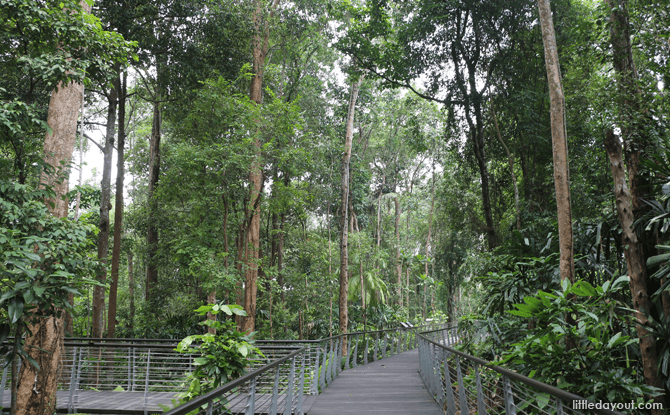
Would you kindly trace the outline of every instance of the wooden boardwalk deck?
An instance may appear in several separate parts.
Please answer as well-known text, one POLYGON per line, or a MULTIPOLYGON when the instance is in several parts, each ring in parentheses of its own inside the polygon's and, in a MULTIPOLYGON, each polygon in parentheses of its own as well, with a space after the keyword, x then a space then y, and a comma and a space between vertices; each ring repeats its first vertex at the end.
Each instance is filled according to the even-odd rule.
MULTIPOLYGON (((78 404, 76 405, 77 413, 96 414, 104 414, 133 415, 144 414, 144 392, 120 392, 98 391, 79 391, 78 404)), ((164 412, 158 404, 173 408, 172 399, 176 398, 177 393, 169 392, 150 392, 147 397, 147 414, 160 414, 164 412)), ((69 391, 57 391, 57 413, 68 413, 67 408, 69 391)), ((246 395, 231 402, 232 406, 231 413, 243 413, 246 403, 246 395)), ((8 412, 10 404, 10 390, 5 390, 2 401, 3 412, 8 412)), ((257 410, 255 414, 263 414, 268 412, 270 397, 264 399, 260 397, 259 402, 267 402, 257 410)), ((306 412, 314 401, 315 396, 305 395, 303 407, 306 412)), ((279 408, 283 407, 284 397, 279 400, 279 408)))
MULTIPOLYGON (((102 391, 78 391, 78 396, 76 408, 78 413, 115 414, 143 414, 144 396, 144 392, 124 392, 102 391)), ((147 395, 147 405, 148 413, 155 414, 159 414, 165 412, 158 405, 165 405, 172 408, 172 399, 175 399, 177 394, 172 392, 154 392, 147 395)), ((69 396, 69 391, 57 391, 57 412, 62 413, 67 413, 67 408, 69 396)), ((11 399, 9 390, 5 390, 2 401, 2 407, 8 410, 10 405, 11 399)))
POLYGON ((308 415, 350 415, 369 414, 440 415, 444 414, 435 401, 427 391, 419 375, 419 362, 418 349, 344 371, 317 397, 315 402, 307 412, 308 415))

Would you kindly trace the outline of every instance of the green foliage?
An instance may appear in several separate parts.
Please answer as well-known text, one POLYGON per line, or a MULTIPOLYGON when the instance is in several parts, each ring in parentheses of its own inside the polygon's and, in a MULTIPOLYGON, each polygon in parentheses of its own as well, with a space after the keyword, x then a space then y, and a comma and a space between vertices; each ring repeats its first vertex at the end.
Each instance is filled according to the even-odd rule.
MULTIPOLYGON (((249 361, 257 356, 262 356, 259 349, 253 346, 252 333, 246 335, 236 330, 234 321, 207 320, 200 324, 216 329, 216 334, 191 335, 185 338, 178 344, 176 351, 181 353, 196 354, 200 356, 194 358, 195 370, 187 376, 188 390, 180 396, 186 402, 196 397, 206 393, 235 379, 244 374, 249 361)), ((210 304, 197 308, 196 313, 202 316, 208 313, 215 315, 223 313, 229 316, 234 314, 242 316, 247 315, 239 305, 210 304)))
POLYGON ((523 297, 523 303, 513 305, 517 308, 507 312, 523 319, 521 324, 526 327, 526 335, 504 352, 500 362, 521 373, 595 401, 602 400, 644 401, 643 395, 655 395, 660 392, 645 384, 640 367, 631 358, 638 341, 628 330, 630 318, 625 305, 616 300, 616 293, 626 285, 628 277, 621 277, 612 282, 608 281, 601 286, 594 287, 584 280, 571 285, 565 280, 560 289, 553 292, 539 291, 537 295, 523 297))
MULTIPOLYGON (((89 236, 95 229, 92 225, 53 217, 49 212, 44 202, 46 198, 55 196, 50 188, 36 190, 28 186, 0 179, 0 292, 0 309, 8 318, 8 322, 3 324, 0 336, 4 341, 12 326, 16 328, 27 328, 35 319, 58 315, 71 307, 67 299, 69 293, 79 295, 87 284, 100 284, 92 278, 97 264, 90 256, 92 246, 89 236)), ((19 341, 17 353, 35 364, 24 352, 19 341)), ((9 346, 3 346, 3 354, 9 346)))

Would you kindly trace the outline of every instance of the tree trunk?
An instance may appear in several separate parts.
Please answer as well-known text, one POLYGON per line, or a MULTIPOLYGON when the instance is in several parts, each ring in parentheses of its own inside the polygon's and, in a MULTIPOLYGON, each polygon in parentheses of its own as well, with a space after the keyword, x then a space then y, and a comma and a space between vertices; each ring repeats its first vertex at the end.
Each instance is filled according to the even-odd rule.
MULTIPOLYGON (((83 168, 84 142, 85 138, 83 129, 84 125, 85 101, 84 86, 82 86, 81 91, 80 126, 79 137, 79 172, 78 185, 81 186, 83 182, 83 168)), ((65 336, 69 335, 74 336, 74 327, 72 314, 67 310, 64 317, 64 324, 65 336)), ((80 211, 81 193, 77 191, 74 220, 78 220, 80 216, 80 211)), ((74 293, 68 293, 68 302, 72 307, 74 304, 74 293)))
POLYGON ((399 230, 401 210, 398 196, 394 197, 395 209, 395 236, 396 240, 395 259, 396 263, 397 283, 397 290, 398 304, 401 308, 403 304, 402 287, 402 264, 400 258, 400 235, 399 230))
POLYGON ((128 286, 129 290, 129 303, 130 301, 129 310, 129 327, 132 332, 134 328, 135 305, 134 298, 134 281, 133 258, 133 254, 132 250, 128 250, 128 272, 129 282, 128 286))
POLYGON ((555 188, 558 216, 558 223, 560 254, 560 260, 559 264, 561 280, 568 280, 574 284, 574 262, 572 224, 569 179, 567 136, 565 121, 565 103, 559 64, 559 60, 549 0, 538 0, 538 4, 541 24, 550 97, 551 113, 551 123, 554 169, 555 188))
POLYGON ((160 170, 160 155, 161 127, 162 123, 160 105, 157 99, 153 104, 153 115, 149 154, 149 171, 148 192, 149 206, 147 239, 148 251, 147 266, 146 289, 146 301, 149 303, 153 302, 154 292, 158 282, 157 251, 158 251, 158 231, 155 222, 157 203, 154 199, 154 194, 158 185, 160 170))
POLYGON ((63 325, 62 318, 55 317, 56 310, 47 310, 47 312, 37 323, 28 327, 33 336, 27 338, 24 345, 24 350, 38 362, 40 369, 39 371, 25 360, 22 364, 18 380, 16 398, 16 415, 48 414, 55 413, 56 405, 56 391, 60 374, 60 365, 63 348, 62 342, 63 338, 63 325))
POLYGON ((125 72, 123 74, 123 82, 120 89, 119 102, 118 140, 117 147, 117 169, 114 224, 113 251, 112 254, 111 275, 112 279, 110 286, 108 313, 108 327, 107 338, 115 338, 117 304, 117 297, 118 279, 121 251, 121 241, 123 225, 123 212, 124 204, 123 197, 124 175, 125 173, 124 164, 125 128, 127 85, 127 76, 125 72))
POLYGON ((329 199, 328 203, 327 212, 328 240, 328 281, 327 279, 329 290, 328 289, 329 301, 329 337, 332 337, 332 313, 333 309, 332 304, 332 282, 331 280, 333 271, 332 270, 332 263, 331 234, 330 211, 331 203, 329 199))
MULTIPOLYGON (((432 227, 433 215, 435 200, 435 180, 434 173, 435 175, 434 159, 433 161, 432 177, 431 194, 431 207, 429 213, 428 233, 425 248, 426 253, 425 272, 425 276, 428 277, 428 259, 430 255, 430 247, 432 232, 432 227)), ((427 289, 426 284, 424 281, 423 306, 423 315, 424 319, 427 317, 426 312, 426 291, 427 289)))
MULTIPOLYGON (((207 304, 216 304, 216 290, 211 290, 207 295, 207 301, 206 299, 207 304)), ((208 311, 207 316, 207 320, 215 321, 217 319, 215 315, 208 311)), ((210 334, 216 334, 216 328, 212 327, 207 327, 207 332, 210 334)))
POLYGON ((517 180, 514 168, 514 159, 509 149, 503 140, 500 131, 497 120, 497 118, 493 104, 491 102, 491 109, 498 140, 503 147, 507 155, 510 168, 510 172, 513 184, 515 201, 516 222, 517 230, 521 231, 521 217, 519 197, 519 192, 518 187, 517 180))
POLYGON ((497 245, 497 236, 493 219, 490 198, 490 189, 488 169, 485 154, 483 136, 479 123, 475 124, 471 122, 471 133, 473 142, 473 146, 480 174, 482 194, 482 206, 484 213, 486 225, 487 242, 489 250, 493 250, 497 245))
MULTIPOLYGON (((108 106, 107 123, 105 139, 103 170, 101 186, 101 194, 99 228, 98 239, 98 257, 101 267, 97 274, 97 280, 106 285, 107 275, 107 268, 109 245, 109 232, 110 228, 109 213, 111 206, 111 172, 116 122, 118 95, 119 85, 118 74, 116 79, 108 97, 108 106)), ((93 303, 91 336, 94 338, 101 338, 104 330, 105 290, 104 286, 95 285, 93 288, 93 303)))
MULTIPOLYGON (((255 328, 255 320, 257 289, 258 269, 260 238, 260 200, 262 189, 261 143, 260 139, 255 138, 253 144, 255 153, 250 165, 249 177, 251 220, 247 235, 245 262, 246 267, 245 278, 244 308, 248 315, 242 318, 241 331, 246 332, 252 332, 255 328)), ((263 3, 258 0, 252 18, 255 30, 252 40, 253 56, 253 74, 250 87, 250 99, 257 105, 262 105, 262 85, 265 63, 269 46, 269 28, 268 23, 263 17, 263 3)), ((274 12, 279 0, 275 0, 272 8, 274 12)))
MULTIPOLYGON (((644 376, 647 384, 662 389, 663 383, 657 372, 658 360, 655 337, 644 327, 648 324, 648 318, 644 315, 651 310, 651 303, 647 291, 647 279, 645 261, 641 245, 633 228, 634 216, 632 208, 632 196, 626 183, 621 146, 617 136, 610 130, 606 132, 605 147, 609 158, 614 184, 614 192, 619 219, 623 234, 623 243, 629 278, 629 282, 634 308, 636 312, 635 316, 638 322, 636 326, 641 350, 644 376)), ((664 404, 664 396, 653 399, 657 402, 664 404)), ((662 414, 663 410, 652 410, 653 415, 662 414)))
MULTIPOLYGON (((359 90, 365 75, 363 74, 352 84, 346 126, 344 149, 341 173, 341 200, 340 211, 341 215, 340 220, 340 272, 339 281, 340 285, 339 294, 339 327, 340 333, 348 333, 348 306, 347 302, 348 288, 348 228, 349 168, 352 149, 353 127, 355 108, 359 90)), ((343 346, 343 352, 346 352, 346 340, 343 346)))

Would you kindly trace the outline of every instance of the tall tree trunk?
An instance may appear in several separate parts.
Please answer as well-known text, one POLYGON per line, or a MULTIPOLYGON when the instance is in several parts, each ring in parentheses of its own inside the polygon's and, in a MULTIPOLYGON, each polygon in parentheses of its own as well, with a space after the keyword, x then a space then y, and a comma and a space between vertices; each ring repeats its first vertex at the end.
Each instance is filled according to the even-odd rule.
POLYGON ((573 242, 568 159, 567 136, 565 120, 565 103, 559 64, 559 59, 549 0, 538 0, 539 13, 540 17, 550 97, 551 113, 551 124, 553 152, 555 188, 558 216, 558 223, 560 254, 560 260, 559 264, 561 280, 568 280, 574 284, 574 263, 573 242))
MULTIPOLYGON (((626 183, 621 146, 618 137, 610 130, 606 132, 605 147, 609 158, 614 184, 614 192, 619 219, 623 234, 623 243, 629 278, 629 283, 638 324, 636 325, 641 351, 644 376, 647 384, 654 387, 663 388, 663 382, 657 374, 658 360, 655 337, 645 327, 648 323, 648 319, 645 314, 651 310, 651 303, 647 290, 647 277, 644 257, 641 244, 633 228, 635 218, 632 208, 632 198, 631 193, 626 183)), ((654 401, 664 404, 664 396, 656 397, 654 401)), ((652 410, 653 415, 662 414, 663 410, 652 410)))
MULTIPOLYGON (((251 219, 247 234, 247 239, 245 261, 246 268, 245 275, 245 292, 244 306, 247 316, 242 318, 241 331, 246 332, 252 332, 255 328, 255 320, 259 255, 260 239, 260 200, 262 189, 261 144, 259 137, 253 140, 254 154, 250 167, 249 178, 251 219)), ((253 74, 250 87, 250 99, 257 105, 262 105, 262 85, 265 63, 269 46, 269 28, 268 23, 263 16, 263 2, 257 0, 252 19, 254 23, 255 33, 252 38, 253 58, 253 74)), ((277 7, 279 0, 275 0, 272 11, 277 7)))
MULTIPOLYGON (((626 214, 630 215, 631 224, 643 216, 645 209, 643 198, 647 197, 648 179, 642 172, 641 160, 645 157, 646 150, 650 145, 649 135, 645 128, 647 116, 642 106, 642 98, 638 85, 638 75, 634 63, 630 35, 630 26, 627 0, 604 0, 610 8, 610 32, 613 51, 613 66, 617 75, 617 86, 620 100, 619 113, 619 124, 624 145, 624 153, 629 183, 630 202, 626 214)), ((648 297, 645 257, 653 252, 654 238, 647 238, 649 242, 638 241, 635 253, 630 253, 631 258, 636 253, 640 269, 637 274, 635 280, 630 270, 629 255, 630 246, 623 243, 629 270, 630 282, 634 308, 637 312, 638 326, 637 326, 645 378, 648 385, 662 387, 662 381, 657 372, 658 357, 654 337, 641 327, 647 322, 642 311, 651 312, 651 303, 648 297)), ((663 395, 653 399, 659 403, 666 403, 663 395)), ((652 410, 652 415, 661 414, 662 410, 652 410)), ((608 132, 607 141, 616 140, 610 137, 613 133, 608 132)), ((621 152, 616 139, 617 149, 621 152)), ((621 211, 619 220, 623 220, 621 211)), ((617 207, 619 202, 617 197, 617 207)))
POLYGON ((402 285, 402 264, 400 258, 400 235, 399 230, 401 210, 399 201, 399 197, 397 195, 394 199, 395 207, 395 236, 396 240, 395 257, 396 264, 397 282, 397 290, 398 304, 401 308, 403 306, 402 285))
MULTIPOLYGON (((40 369, 39 373, 31 364, 24 362, 19 373, 12 373, 13 398, 12 403, 12 414, 50 414, 56 411, 56 393, 59 375, 59 365, 63 348, 63 317, 58 317, 58 310, 44 310, 45 316, 29 327, 30 331, 25 338, 24 351, 39 363, 40 369)), ((83 84, 73 82, 64 87, 61 83, 51 94, 47 117, 47 122, 52 132, 46 134, 43 149, 44 161, 57 170, 63 162, 67 167, 71 161, 76 139, 76 128, 80 104, 83 98, 83 84)), ((58 218, 67 218, 68 202, 64 197, 68 191, 68 174, 60 181, 56 175, 51 176, 43 173, 40 178, 41 183, 52 186, 56 196, 51 200, 45 200, 52 215, 58 218)), ((92 7, 82 0, 80 4, 85 13, 90 13, 92 7)), ((16 338, 20 337, 19 331, 16 338)))
MULTIPOLYGON (((96 278, 101 283, 106 284, 107 280, 107 268, 109 245, 109 233, 110 229, 109 212, 111 208, 111 177, 112 159, 114 147, 119 86, 118 74, 113 87, 110 91, 108 98, 108 108, 106 132, 105 137, 103 169, 101 188, 100 217, 99 222, 98 245, 98 260, 101 265, 96 278)), ((105 286, 94 285, 93 290, 93 304, 91 337, 96 338, 101 338, 104 330, 105 292, 105 286)))
POLYGON ((157 263, 158 241, 158 230, 156 226, 155 221, 157 206, 157 201, 153 199, 158 185, 160 170, 160 148, 162 119, 160 104, 157 96, 153 104, 153 114, 149 153, 149 170, 148 193, 149 204, 148 221, 147 241, 148 249, 146 287, 146 301, 150 303, 154 300, 154 291, 158 283, 158 270, 157 263))
MULTIPOLYGON (((435 172, 434 159, 433 161, 432 175, 431 196, 431 205, 429 213, 428 233, 425 248, 426 253, 425 272, 425 276, 428 277, 428 263, 427 261, 431 253, 430 249, 431 247, 432 225, 435 200, 435 172)), ((426 317, 426 295, 427 287, 424 282, 423 303, 423 314, 424 320, 426 317)), ((432 277, 434 278, 434 274, 432 277)))
POLYGON ((493 219, 490 197, 490 187, 488 170, 484 147, 483 133, 479 121, 476 124, 471 122, 470 128, 473 142, 473 146, 481 178, 482 200, 482 206, 485 218, 487 241, 489 250, 493 250, 497 245, 497 236, 493 219))
POLYGON ((119 101, 118 137, 117 150, 117 169, 114 224, 114 231, 112 257, 111 272, 112 281, 110 285, 108 315, 108 327, 107 338, 115 338, 117 304, 117 297, 118 279, 121 251, 121 241, 123 225, 123 211, 124 205, 123 194, 124 178, 125 172, 124 165, 125 129, 127 86, 127 76, 125 70, 123 73, 123 81, 120 88, 119 101))
MULTIPOLYGON (((348 288, 348 226, 349 170, 352 148, 353 128, 354 114, 360 86, 364 78, 364 73, 352 85, 347 118, 341 176, 340 235, 340 244, 339 309, 339 327, 340 333, 348 333, 348 306, 347 302, 348 288)), ((343 347, 343 351, 346 352, 346 341, 343 347)))
POLYGON ((333 272, 332 269, 331 229, 330 216, 330 211, 331 203, 329 199, 327 211, 328 235, 328 285, 329 289, 328 293, 329 297, 329 337, 332 337, 332 321, 333 301, 331 277, 333 272))
POLYGON ((129 280, 128 284, 129 294, 129 303, 130 301, 129 310, 129 327, 132 332, 134 328, 135 307, 134 296, 134 287, 135 289, 134 280, 133 257, 133 252, 129 248, 128 253, 128 274, 129 280))

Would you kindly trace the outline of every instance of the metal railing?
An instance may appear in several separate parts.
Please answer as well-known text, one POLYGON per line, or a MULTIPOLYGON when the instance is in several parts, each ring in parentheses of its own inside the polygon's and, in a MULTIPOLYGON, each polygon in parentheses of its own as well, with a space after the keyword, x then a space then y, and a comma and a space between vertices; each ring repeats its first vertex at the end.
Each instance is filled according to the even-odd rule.
MULTIPOLYGON (((67 413, 76 413, 80 406, 81 391, 118 391, 143 393, 142 407, 137 409, 147 414, 150 410, 154 413, 156 408, 150 404, 151 393, 162 392, 170 392, 176 395, 187 390, 188 386, 185 382, 187 375, 194 370, 193 359, 198 356, 180 353, 175 350, 177 344, 143 344, 139 342, 135 344, 111 342, 107 343, 91 342, 66 342, 63 357, 61 361, 58 391, 66 391, 67 413)), ((258 345, 263 356, 254 355, 249 357, 246 372, 252 372, 301 348, 297 347, 283 347, 271 345, 258 345)), ((11 373, 8 367, 4 367, 0 381, 0 400, 3 397, 6 385, 11 384, 11 373)))
POLYGON ((588 402, 584 398, 519 374, 449 347, 459 341, 454 327, 442 329, 419 333, 420 374, 428 391, 448 415, 463 414, 475 414, 483 415, 492 413, 509 415, 524 414, 597 414, 622 415, 622 413, 603 409, 583 410, 573 409, 573 401, 588 402))
POLYGON ((258 345, 271 345, 279 347, 299 346, 299 350, 257 369, 253 372, 165 413, 165 415, 209 414, 238 414, 251 415, 255 413, 274 415, 303 415, 303 403, 307 395, 315 395, 332 383, 342 371, 416 348, 418 344, 418 331, 428 329, 427 326, 409 328, 402 328, 342 334, 319 340, 271 341, 257 341, 258 345))

